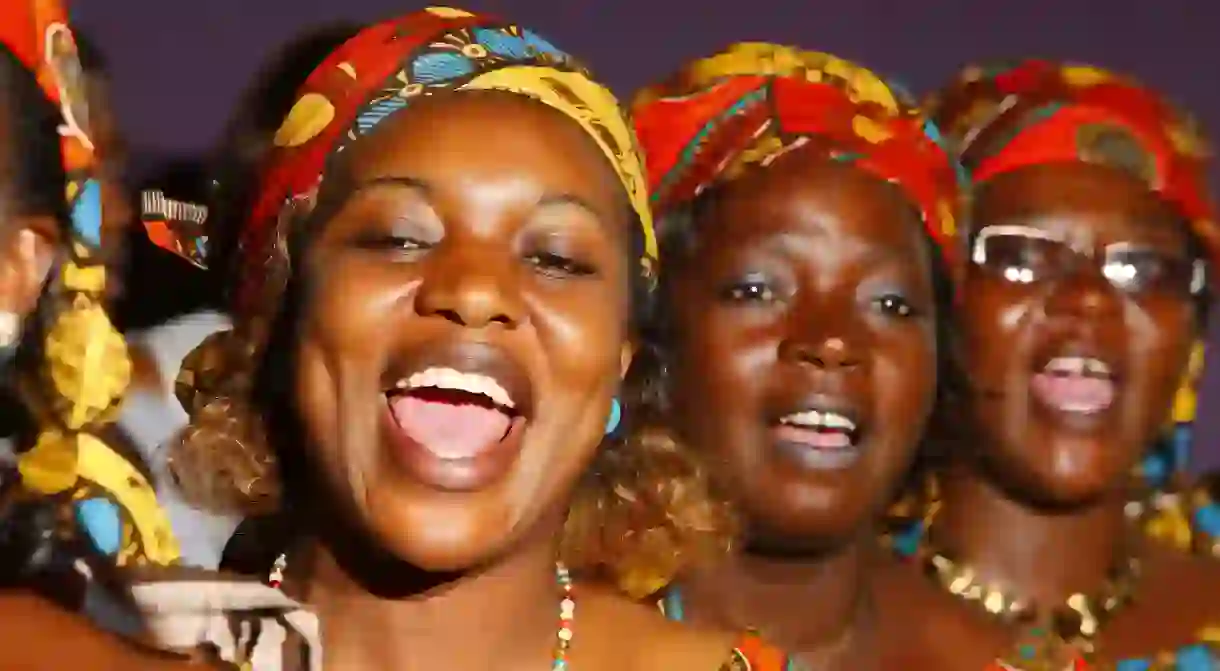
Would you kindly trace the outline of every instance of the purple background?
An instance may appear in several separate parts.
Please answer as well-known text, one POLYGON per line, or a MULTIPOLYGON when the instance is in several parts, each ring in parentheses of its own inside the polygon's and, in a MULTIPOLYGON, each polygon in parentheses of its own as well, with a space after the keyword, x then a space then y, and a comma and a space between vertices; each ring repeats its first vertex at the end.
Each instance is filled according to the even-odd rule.
MULTIPOLYGON (((1034 55, 1094 62, 1147 79, 1197 113, 1207 127, 1220 133, 1220 7, 1212 0, 1026 0, 1022 2, 995 0, 847 0, 832 3, 813 0, 500 0, 470 1, 461 5, 469 9, 495 12, 534 28, 585 61, 623 95, 694 56, 705 55, 733 41, 758 40, 797 44, 842 55, 899 78, 920 93, 940 84, 969 59, 1034 55)), ((73 12, 79 26, 105 53, 112 68, 118 112, 132 143, 137 165, 175 156, 188 156, 210 146, 230 113, 234 99, 274 50, 308 26, 334 21, 373 20, 427 5, 381 0, 76 0, 73 12)), ((1198 461, 1220 466, 1220 414, 1203 413, 1199 443, 1209 446, 1198 461)), ((1220 366, 1211 366, 1204 387, 1204 405, 1220 393, 1220 366)))

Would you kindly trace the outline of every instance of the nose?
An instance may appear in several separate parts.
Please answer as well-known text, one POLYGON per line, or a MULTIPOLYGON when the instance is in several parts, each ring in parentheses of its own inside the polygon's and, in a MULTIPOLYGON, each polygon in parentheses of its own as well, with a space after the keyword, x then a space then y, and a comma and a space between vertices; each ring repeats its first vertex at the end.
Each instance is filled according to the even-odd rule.
POLYGON ((862 362, 862 355, 856 343, 858 339, 847 333, 824 333, 812 338, 787 338, 781 342, 779 352, 781 360, 803 365, 809 365, 827 372, 847 372, 859 367, 862 362))
POLYGON ((1045 303, 1046 316, 1083 320, 1093 320, 1115 314, 1120 302, 1116 288, 1098 271, 1085 270, 1068 274, 1059 281, 1052 284, 1045 303))
POLYGON ((510 261, 496 259, 493 251, 471 247, 467 249, 452 249, 447 255, 440 250, 434 252, 417 293, 415 307, 417 314, 426 317, 439 317, 464 327, 477 329, 498 325, 503 328, 514 329, 521 323, 525 313, 518 267, 510 261))

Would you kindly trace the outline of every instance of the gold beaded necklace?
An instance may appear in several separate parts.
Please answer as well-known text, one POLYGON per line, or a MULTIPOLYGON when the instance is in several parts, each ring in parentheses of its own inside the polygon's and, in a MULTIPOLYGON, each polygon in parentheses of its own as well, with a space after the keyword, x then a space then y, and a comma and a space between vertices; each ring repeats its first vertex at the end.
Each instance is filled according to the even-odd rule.
POLYGON ((928 576, 947 592, 1004 624, 1019 627, 1018 643, 1013 654, 1006 658, 1005 662, 1027 670, 1073 668, 1071 664, 1090 661, 1096 652, 1096 639, 1101 629, 1115 614, 1130 602, 1141 572, 1140 560, 1130 554, 1115 562, 1101 588, 1092 594, 1074 593, 1061 604, 1048 608, 1013 594, 999 585, 984 583, 974 567, 962 564, 947 552, 937 548, 933 540, 934 522, 940 509, 938 501, 929 506, 923 521, 924 534, 914 556, 928 576))

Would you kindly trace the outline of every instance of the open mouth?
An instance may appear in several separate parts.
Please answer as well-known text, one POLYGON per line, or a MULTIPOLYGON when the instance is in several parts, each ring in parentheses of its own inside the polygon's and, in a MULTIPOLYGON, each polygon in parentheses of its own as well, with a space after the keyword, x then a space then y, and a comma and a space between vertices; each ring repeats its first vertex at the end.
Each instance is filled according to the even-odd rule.
POLYGON ((818 408, 814 407, 781 416, 773 429, 773 433, 782 452, 793 458, 803 465, 815 468, 841 468, 854 462, 860 454, 861 425, 854 413, 841 409, 818 408))
POLYGON ((515 427, 524 421, 512 394, 497 379, 484 374, 461 372, 451 368, 431 367, 399 380, 385 394, 393 422, 411 441, 442 460, 462 460, 475 458, 489 451, 506 439, 515 427))
POLYGON ((1042 404, 1052 410, 1069 415, 1093 415, 1106 411, 1113 405, 1117 388, 1116 378, 1112 366, 1100 359, 1088 356, 1058 356, 1050 359, 1032 378, 1031 389, 1033 396, 1042 404))

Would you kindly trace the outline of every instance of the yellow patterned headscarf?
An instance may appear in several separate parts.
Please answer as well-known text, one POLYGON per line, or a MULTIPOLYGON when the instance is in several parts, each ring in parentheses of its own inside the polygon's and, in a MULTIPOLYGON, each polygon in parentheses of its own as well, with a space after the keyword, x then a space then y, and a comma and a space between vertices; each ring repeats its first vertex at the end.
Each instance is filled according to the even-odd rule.
POLYGON ((498 90, 526 96, 555 109, 572 119, 594 140, 613 167, 640 223, 637 248, 640 273, 651 282, 656 274, 657 250, 642 164, 631 125, 613 95, 595 80, 570 56, 530 30, 502 21, 456 9, 435 7, 383 22, 363 30, 335 51, 306 81, 292 110, 273 139, 275 147, 261 181, 260 197, 241 235, 241 277, 238 284, 237 311, 260 310, 271 247, 277 238, 281 211, 295 199, 312 197, 331 157, 372 131, 388 118, 423 97, 460 90, 498 90))
POLYGON ((60 116, 59 136, 70 225, 66 227, 68 254, 48 295, 41 299, 53 309, 54 318, 44 337, 42 374, 38 391, 30 395, 41 429, 34 446, 19 456, 22 491, 57 502, 75 530, 83 531, 96 550, 120 566, 174 563, 180 554, 166 515, 157 502, 152 485, 135 463, 136 455, 120 453, 97 437, 97 432, 114 419, 131 376, 131 366, 124 340, 113 326, 105 309, 106 268, 102 256, 102 187, 96 176, 97 157, 84 80, 76 42, 61 0, 5 0, 0 5, 0 47, 14 54, 29 71, 60 116))

